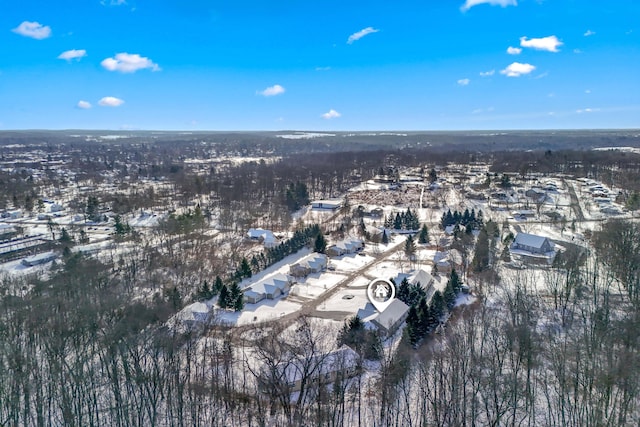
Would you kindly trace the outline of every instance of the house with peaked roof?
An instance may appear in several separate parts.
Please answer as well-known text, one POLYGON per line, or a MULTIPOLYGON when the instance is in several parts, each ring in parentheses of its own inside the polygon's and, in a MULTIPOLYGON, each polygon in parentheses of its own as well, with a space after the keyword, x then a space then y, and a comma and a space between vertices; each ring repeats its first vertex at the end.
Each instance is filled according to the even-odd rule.
POLYGON ((266 299, 274 299, 288 292, 290 288, 291 283, 288 277, 283 274, 279 273, 263 279, 249 286, 243 290, 245 302, 254 304, 266 299))
POLYGON ((511 249, 520 250, 532 253, 533 254, 544 255, 550 252, 553 252, 555 245, 549 238, 532 234, 524 233, 518 233, 516 236, 514 241, 511 246, 511 249))
POLYGON ((259 228, 250 228, 246 234, 246 238, 250 241, 262 243, 265 248, 272 248, 278 245, 278 240, 275 236, 272 231, 259 228))
POLYGON ((394 299, 385 310, 379 313, 370 320, 371 323, 376 326, 383 336, 389 336, 394 334, 402 323, 406 320, 410 308, 405 303, 398 299, 394 299))
POLYGON ((326 268, 328 263, 327 256, 323 254, 317 253, 312 253, 299 260, 298 262, 290 266, 290 274, 295 277, 305 277, 312 273, 317 273, 322 271, 326 268))
POLYGON ((347 254, 351 254, 356 252, 364 247, 364 242, 360 239, 351 238, 347 238, 340 241, 333 245, 329 246, 326 250, 327 255, 331 257, 336 257, 341 256, 347 254))

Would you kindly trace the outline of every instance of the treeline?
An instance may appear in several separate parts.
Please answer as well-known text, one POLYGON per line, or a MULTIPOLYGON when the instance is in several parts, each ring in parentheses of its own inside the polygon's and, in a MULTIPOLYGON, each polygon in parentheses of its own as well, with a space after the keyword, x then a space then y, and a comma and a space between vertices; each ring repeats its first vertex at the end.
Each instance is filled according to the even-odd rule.
POLYGON ((420 225, 419 216, 409 208, 404 212, 397 212, 394 216, 391 212, 385 219, 384 224, 385 228, 399 230, 416 231, 420 229, 420 225))
POLYGON ((427 293, 420 283, 410 284, 405 277, 398 287, 397 298, 409 306, 409 311, 404 332, 404 338, 409 342, 411 346, 416 346, 429 334, 435 331, 437 327, 443 323, 445 315, 452 310, 455 305, 456 299, 460 293, 462 288, 462 283, 455 269, 452 269, 444 291, 436 290, 434 291, 429 301, 427 293))

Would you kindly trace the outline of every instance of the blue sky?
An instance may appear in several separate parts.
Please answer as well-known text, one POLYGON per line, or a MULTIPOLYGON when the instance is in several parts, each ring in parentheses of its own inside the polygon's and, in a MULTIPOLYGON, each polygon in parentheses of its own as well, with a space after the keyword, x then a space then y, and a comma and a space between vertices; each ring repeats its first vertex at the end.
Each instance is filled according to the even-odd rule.
POLYGON ((419 130, 640 128, 640 0, 485 0, 325 1, 85 0, 0 0, 0 129, 315 130, 419 130))

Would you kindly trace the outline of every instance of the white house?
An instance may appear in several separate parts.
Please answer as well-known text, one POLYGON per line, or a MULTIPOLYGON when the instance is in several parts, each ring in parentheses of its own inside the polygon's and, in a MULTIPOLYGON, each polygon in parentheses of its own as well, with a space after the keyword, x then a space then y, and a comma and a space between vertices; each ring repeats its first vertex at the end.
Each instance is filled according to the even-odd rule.
POLYGON ((347 238, 334 244, 330 246, 326 249, 327 255, 334 257, 341 256, 347 254, 351 254, 356 252, 364 247, 364 242, 360 239, 351 238, 347 238))
POLYGON ((295 277, 304 277, 312 273, 322 272, 327 266, 327 255, 317 253, 313 253, 306 256, 296 263, 290 266, 290 274, 295 277))
POLYGON ((187 306, 178 313, 177 318, 180 321, 186 326, 192 327, 200 324, 204 324, 210 321, 212 316, 212 312, 209 306, 202 302, 197 302, 187 306))
POLYGON ((275 236, 272 231, 259 228, 250 228, 246 234, 247 239, 251 241, 258 242, 262 243, 266 248, 272 248, 278 245, 278 240, 275 236))
POLYGON ((394 334, 402 323, 406 320, 410 308, 405 303, 398 299, 394 299, 385 310, 373 317, 370 321, 376 326, 383 336, 389 336, 394 334))
POLYGON ((254 304, 263 300, 264 299, 274 299, 288 292, 291 284, 289 278, 283 274, 279 273, 265 278, 245 288, 243 292, 244 296, 246 302, 254 304))

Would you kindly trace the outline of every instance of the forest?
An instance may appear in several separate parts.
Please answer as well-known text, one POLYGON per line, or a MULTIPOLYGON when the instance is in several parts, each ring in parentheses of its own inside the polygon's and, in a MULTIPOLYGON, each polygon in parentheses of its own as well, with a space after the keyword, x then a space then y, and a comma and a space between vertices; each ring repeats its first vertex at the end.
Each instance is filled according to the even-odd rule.
MULTIPOLYGON (((529 152, 513 149, 521 139, 523 148, 540 140, 540 133, 494 137, 452 134, 410 134, 406 137, 333 136, 330 140, 290 141, 267 134, 209 134, 180 139, 175 135, 151 136, 143 133, 117 141, 82 141, 62 133, 1 133, 0 208, 37 212, 42 199, 70 188, 87 187, 70 206, 78 214, 99 220, 107 210, 118 215, 114 241, 128 249, 97 257, 68 250, 43 275, 0 276, 0 425, 15 426, 511 426, 639 426, 640 422, 640 225, 634 220, 605 221, 587 238, 587 244, 567 251, 545 270, 509 270, 497 268, 498 244, 509 237, 483 212, 447 210, 430 228, 459 224, 460 244, 469 244, 472 226, 482 227, 483 253, 476 249, 471 275, 480 297, 475 305, 453 308, 451 295, 441 296, 450 318, 437 334, 433 314, 417 305, 397 347, 380 346, 376 336, 338 334, 304 314, 291 322, 272 322, 253 327, 232 327, 214 318, 205 329, 180 329, 171 320, 184 305, 197 300, 211 283, 218 291, 306 246, 313 247, 319 235, 338 232, 330 221, 321 228, 297 224, 291 213, 315 198, 341 197, 350 187, 374 177, 381 168, 398 166, 443 171, 451 164, 488 163, 492 172, 514 176, 563 174, 598 179, 621 188, 619 199, 632 203, 640 191, 640 155, 624 151, 599 151, 588 149, 611 141, 631 146, 630 136, 610 133, 543 135, 549 143, 529 152), (259 225, 280 232, 292 231, 290 240, 247 261, 233 234, 259 225), (121 220, 130 212, 166 208, 168 215, 142 234, 121 220), (317 374, 327 360, 353 368, 352 374, 327 379, 317 374), (358 354, 356 361, 335 358, 330 349, 350 343, 358 354), (206 224, 215 218, 223 235, 213 239, 206 224), (282 374, 283 366, 298 373, 296 387, 282 374), (256 157, 249 161, 231 162, 230 157, 256 157), (221 160, 195 164, 192 159, 221 160), (566 143, 553 145, 562 136, 566 143)), ((50 225, 59 249, 81 243, 83 230, 50 225)), ((411 211, 384 220, 394 229, 419 230, 417 220, 411 211)), ((403 285, 401 295, 410 304, 418 291, 403 285)), ((350 224, 357 232, 358 216, 350 224)), ((449 286, 459 292, 461 282, 449 286)))

